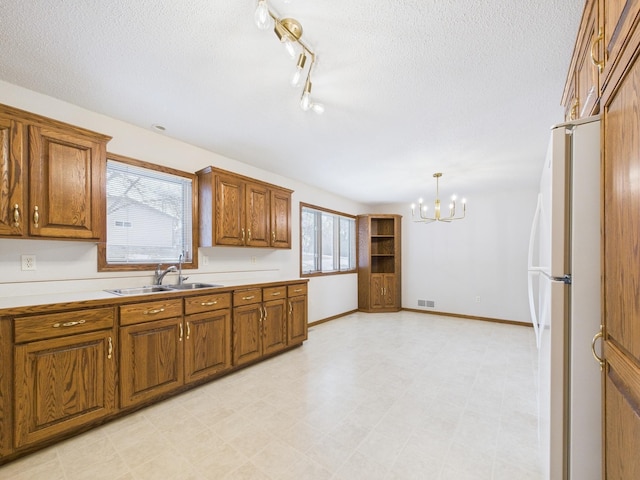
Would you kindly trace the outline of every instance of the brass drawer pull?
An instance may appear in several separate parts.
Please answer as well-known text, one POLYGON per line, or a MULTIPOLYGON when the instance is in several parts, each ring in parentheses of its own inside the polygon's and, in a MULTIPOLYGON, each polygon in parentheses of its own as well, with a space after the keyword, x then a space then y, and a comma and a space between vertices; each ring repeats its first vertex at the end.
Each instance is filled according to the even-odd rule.
POLYGON ((37 228, 39 227, 39 207, 35 205, 34 210, 33 219, 34 227, 37 228))
POLYGON ((303 289, 299 288, 295 289, 294 288, 294 293, 298 293, 303 291, 303 289))
POLYGON ((255 295, 252 295, 243 297, 242 296, 242 300, 250 300, 255 298, 255 295))
POLYGON ((596 333, 592 340, 591 348, 592 354, 595 360, 599 363, 601 371, 604 367, 605 363, 603 358, 599 356, 596 352, 596 342, 600 339, 604 337, 603 325, 600 326, 600 332, 596 333))
POLYGON ((277 292, 275 292, 270 295, 274 296, 277 296, 281 294, 281 292, 279 291, 277 292))
POLYGON ((145 315, 149 314, 150 315, 157 314, 165 311, 165 309, 163 308, 158 308, 160 309, 155 309, 149 310, 144 312, 145 315))
POLYGON ((73 321, 61 323, 57 323, 53 324, 53 328, 65 327, 69 327, 83 324, 87 321, 83 320, 78 320, 80 321, 73 321))
POLYGON ((14 221, 13 226, 15 227, 19 227, 20 218, 19 205, 17 204, 14 205, 13 214, 13 219, 14 221))
POLYGON ((217 304, 218 303, 217 299, 216 301, 205 302, 201 302, 201 306, 212 306, 217 304))
POLYGON ((604 40, 604 34, 601 27, 598 32, 598 36, 593 39, 591 46, 591 52, 590 50, 591 60, 593 65, 598 68, 599 73, 603 73, 604 65, 605 64, 604 60, 598 60, 596 57, 596 53, 595 51, 596 47, 600 41, 604 40))

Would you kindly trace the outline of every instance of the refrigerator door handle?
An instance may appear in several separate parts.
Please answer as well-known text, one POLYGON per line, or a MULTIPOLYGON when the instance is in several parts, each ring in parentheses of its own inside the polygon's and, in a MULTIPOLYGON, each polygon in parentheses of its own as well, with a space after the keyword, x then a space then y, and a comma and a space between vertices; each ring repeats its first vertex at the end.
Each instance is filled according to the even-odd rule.
POLYGON ((531 228, 528 255, 528 295, 531 318, 534 330, 534 334, 536 339, 536 345, 539 349, 539 320, 536 313, 533 289, 533 279, 535 275, 536 279, 541 271, 540 267, 533 266, 533 254, 535 245, 535 241, 538 231, 539 219, 542 202, 541 193, 538 194, 537 204, 531 228))
POLYGON ((539 219, 542 206, 542 194, 538 193, 537 204, 531 227, 530 233, 530 237, 528 253, 528 271, 539 271, 541 267, 533 265, 533 257, 536 237, 538 233, 539 219))

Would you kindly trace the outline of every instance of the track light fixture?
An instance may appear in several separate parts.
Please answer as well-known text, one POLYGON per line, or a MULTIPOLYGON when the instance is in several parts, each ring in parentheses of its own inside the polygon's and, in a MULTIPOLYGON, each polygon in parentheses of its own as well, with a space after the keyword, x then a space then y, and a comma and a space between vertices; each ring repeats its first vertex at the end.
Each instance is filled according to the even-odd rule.
POLYGON ((316 55, 301 39, 303 30, 301 25, 297 20, 290 18, 279 18, 269 7, 266 0, 258 0, 255 12, 254 19, 256 24, 259 29, 264 30, 269 29, 273 24, 275 34, 285 48, 290 57, 295 59, 298 48, 299 46, 300 51, 297 62, 296 67, 291 79, 291 85, 295 87, 299 86, 307 63, 307 57, 310 61, 306 71, 306 78, 300 102, 301 108, 305 111, 311 110, 318 114, 324 113, 324 105, 312 101, 310 96, 311 88, 311 73, 316 61, 316 55))

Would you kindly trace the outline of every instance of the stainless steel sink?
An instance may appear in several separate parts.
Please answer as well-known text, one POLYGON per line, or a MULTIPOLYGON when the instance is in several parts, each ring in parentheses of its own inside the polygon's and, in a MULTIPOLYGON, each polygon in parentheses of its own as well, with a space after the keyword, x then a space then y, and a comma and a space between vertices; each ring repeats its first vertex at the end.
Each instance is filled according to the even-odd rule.
POLYGON ((181 283, 183 284, 166 285, 167 289, 181 290, 185 290, 198 289, 207 288, 222 287, 223 285, 216 284, 200 283, 181 283))
POLYGON ((147 294, 164 292, 171 291, 170 286, 162 285, 157 286, 152 286, 134 287, 118 289, 114 289, 106 290, 107 292, 122 296, 133 295, 142 295, 147 294))

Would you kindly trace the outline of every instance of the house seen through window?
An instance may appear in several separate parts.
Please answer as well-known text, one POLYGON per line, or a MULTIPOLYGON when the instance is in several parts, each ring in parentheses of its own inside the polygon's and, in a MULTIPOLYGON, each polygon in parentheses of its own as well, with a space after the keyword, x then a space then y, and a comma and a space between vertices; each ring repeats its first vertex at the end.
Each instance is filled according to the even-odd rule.
POLYGON ((182 254, 184 262, 188 264, 193 261, 193 179, 191 174, 160 167, 111 155, 107 162, 106 194, 107 198, 107 237, 104 260, 107 266, 176 263, 182 254))

